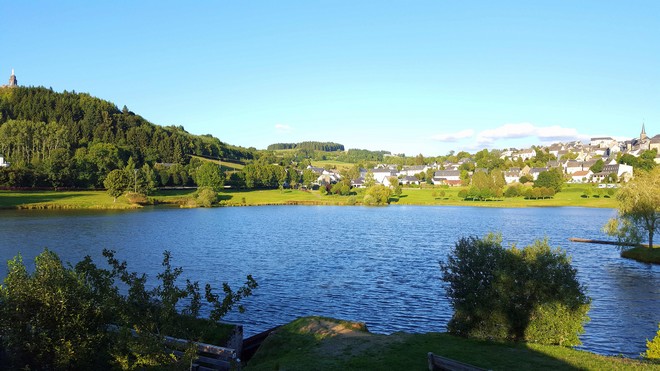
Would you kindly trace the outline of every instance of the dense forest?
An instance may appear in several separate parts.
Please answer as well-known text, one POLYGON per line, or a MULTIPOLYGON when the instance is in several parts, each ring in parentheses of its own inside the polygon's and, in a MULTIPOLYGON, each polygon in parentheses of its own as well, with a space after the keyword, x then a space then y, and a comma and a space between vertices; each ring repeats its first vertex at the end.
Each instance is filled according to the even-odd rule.
POLYGON ((294 143, 278 143, 272 144, 267 147, 267 150, 271 151, 274 150, 279 150, 294 149, 320 151, 330 152, 339 151, 344 151, 344 145, 336 143, 331 142, 327 142, 305 141, 306 142, 294 143))
POLYGON ((66 187, 89 188, 101 187, 105 176, 112 170, 130 165, 136 168, 145 166, 156 171, 159 185, 184 185, 191 182, 191 171, 184 171, 189 165, 192 155, 233 160, 248 160, 254 158, 254 150, 229 145, 210 135, 193 135, 185 131, 182 126, 158 126, 133 113, 125 105, 121 111, 112 103, 86 94, 66 91, 59 93, 43 87, 0 88, 0 153, 12 166, 0 170, 0 186, 11 187, 66 187))

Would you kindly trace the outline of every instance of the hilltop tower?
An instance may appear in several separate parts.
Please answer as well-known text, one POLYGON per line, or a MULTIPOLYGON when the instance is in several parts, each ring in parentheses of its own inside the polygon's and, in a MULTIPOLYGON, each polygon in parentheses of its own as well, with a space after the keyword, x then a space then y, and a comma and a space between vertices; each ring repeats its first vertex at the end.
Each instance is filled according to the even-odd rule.
POLYGON ((9 87, 13 87, 18 86, 17 79, 14 72, 14 69, 12 69, 12 71, 11 76, 10 76, 8 85, 9 87))

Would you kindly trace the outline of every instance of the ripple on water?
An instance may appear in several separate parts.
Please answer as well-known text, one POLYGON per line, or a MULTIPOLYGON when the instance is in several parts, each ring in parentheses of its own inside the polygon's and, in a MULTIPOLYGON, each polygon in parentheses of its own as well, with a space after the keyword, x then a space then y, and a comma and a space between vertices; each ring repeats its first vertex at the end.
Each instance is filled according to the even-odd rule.
MULTIPOLYGON (((153 275, 161 269, 162 250, 171 250, 175 265, 184 267, 184 277, 219 286, 223 280, 235 287, 244 282, 246 274, 252 274, 260 284, 253 296, 245 300, 246 313, 231 312, 225 319, 244 324, 247 336, 306 315, 323 315, 365 322, 375 333, 444 331, 452 313, 440 279, 439 261, 444 260, 458 238, 464 236, 482 236, 489 232, 502 232, 505 244, 514 243, 523 246, 545 236, 552 246, 562 247, 571 255, 580 280, 593 300, 582 348, 599 353, 636 356, 645 349, 645 339, 654 336, 660 316, 660 268, 620 259, 618 250, 610 246, 568 243, 568 237, 602 238, 600 228, 613 214, 613 210, 571 208, 511 209, 456 207, 406 207, 379 208, 345 207, 264 207, 179 210, 149 209, 136 212, 30 212, 0 211, 0 260, 6 261, 20 251, 28 262, 46 246, 59 253, 64 260, 77 261, 88 254, 99 262, 102 247, 117 249, 120 259, 127 259, 132 270, 153 275)), ((7 267, 1 265, 0 275, 4 276, 7 267)))

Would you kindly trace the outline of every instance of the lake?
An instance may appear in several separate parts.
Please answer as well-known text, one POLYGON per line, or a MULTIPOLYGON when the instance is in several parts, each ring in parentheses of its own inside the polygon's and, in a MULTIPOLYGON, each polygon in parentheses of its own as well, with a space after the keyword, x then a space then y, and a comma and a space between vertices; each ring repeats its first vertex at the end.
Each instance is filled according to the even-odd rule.
POLYGON ((250 273, 260 285, 245 303, 246 313, 229 313, 226 320, 243 324, 246 337, 306 315, 320 315, 365 322, 370 330, 375 333, 444 331, 452 314, 440 278, 439 261, 444 260, 458 238, 471 235, 482 236, 489 232, 501 232, 505 242, 523 246, 538 238, 547 238, 552 246, 566 248, 593 301, 581 348, 603 354, 620 354, 635 357, 645 350, 645 340, 654 337, 660 318, 660 267, 620 258, 618 249, 612 246, 568 242, 569 237, 604 238, 601 228, 616 211, 608 209, 567 208, 498 208, 399 206, 381 207, 271 206, 261 207, 197 209, 149 208, 136 211, 59 211, 0 210, 0 277, 6 274, 5 262, 20 252, 28 263, 47 246, 65 260, 73 263, 90 254, 97 263, 102 263, 101 249, 116 249, 118 258, 128 260, 130 270, 148 273, 153 279, 161 269, 162 251, 172 251, 173 265, 185 268, 183 277, 220 287, 225 280, 236 289, 250 273))

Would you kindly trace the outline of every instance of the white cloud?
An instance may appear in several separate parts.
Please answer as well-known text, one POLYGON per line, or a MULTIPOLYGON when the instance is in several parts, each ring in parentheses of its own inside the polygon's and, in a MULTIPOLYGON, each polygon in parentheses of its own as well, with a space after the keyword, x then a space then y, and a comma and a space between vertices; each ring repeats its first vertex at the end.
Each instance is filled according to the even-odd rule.
POLYGON ((280 132, 289 132, 293 129, 288 125, 282 124, 276 124, 275 127, 276 130, 280 132))
POLYGON ((477 142, 483 144, 489 144, 501 139, 535 138, 543 142, 556 142, 588 139, 589 136, 579 133, 575 128, 566 128, 556 125, 544 127, 536 126, 530 123, 518 123, 516 124, 506 124, 494 129, 483 130, 477 134, 477 142))
POLYGON ((472 137, 474 134, 474 130, 470 129, 463 130, 453 133, 438 134, 433 136, 432 139, 442 142, 456 142, 460 140, 472 137))

